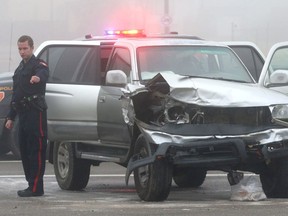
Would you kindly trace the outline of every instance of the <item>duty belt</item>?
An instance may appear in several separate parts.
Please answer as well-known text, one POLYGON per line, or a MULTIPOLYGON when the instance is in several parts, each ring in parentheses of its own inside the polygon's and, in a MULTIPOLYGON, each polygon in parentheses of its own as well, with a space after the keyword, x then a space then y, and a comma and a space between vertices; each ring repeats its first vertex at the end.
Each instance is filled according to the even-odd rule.
MULTIPOLYGON (((26 111, 31 109, 31 107, 39 108, 35 102, 39 100, 40 99, 45 100, 44 97, 44 95, 34 95, 26 97, 25 97, 21 100, 18 102, 12 102, 11 105, 14 110, 18 112, 26 111), (35 107, 36 106, 38 107, 35 107)), ((41 111, 43 111, 42 109, 41 111)))
POLYGON ((29 102, 35 100, 35 99, 44 98, 44 95, 34 95, 26 97, 25 97, 20 101, 29 102))

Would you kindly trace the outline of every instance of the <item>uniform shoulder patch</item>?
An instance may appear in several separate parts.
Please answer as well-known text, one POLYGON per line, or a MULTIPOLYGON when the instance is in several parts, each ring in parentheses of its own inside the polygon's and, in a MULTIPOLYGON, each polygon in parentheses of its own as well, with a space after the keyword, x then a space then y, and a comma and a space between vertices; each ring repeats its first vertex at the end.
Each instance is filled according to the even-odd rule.
POLYGON ((0 103, 5 97, 5 92, 2 92, 1 90, 0 95, 0 103))

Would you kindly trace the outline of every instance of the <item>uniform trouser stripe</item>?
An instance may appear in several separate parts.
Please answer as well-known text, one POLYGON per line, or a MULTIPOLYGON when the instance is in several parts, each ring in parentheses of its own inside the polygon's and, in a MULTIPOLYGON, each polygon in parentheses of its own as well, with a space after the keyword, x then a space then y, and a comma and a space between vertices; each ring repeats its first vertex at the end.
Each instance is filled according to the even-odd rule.
POLYGON ((42 139, 43 135, 42 124, 42 114, 40 111, 39 116, 39 128, 41 136, 40 138, 39 136, 38 143, 39 146, 38 151, 38 166, 37 175, 35 176, 34 183, 32 191, 35 192, 37 191, 37 187, 39 180, 40 174, 41 176, 42 160, 42 150, 43 146, 42 139))
POLYGON ((40 112, 39 121, 39 127, 40 133, 42 137, 44 136, 42 124, 42 112, 40 112))

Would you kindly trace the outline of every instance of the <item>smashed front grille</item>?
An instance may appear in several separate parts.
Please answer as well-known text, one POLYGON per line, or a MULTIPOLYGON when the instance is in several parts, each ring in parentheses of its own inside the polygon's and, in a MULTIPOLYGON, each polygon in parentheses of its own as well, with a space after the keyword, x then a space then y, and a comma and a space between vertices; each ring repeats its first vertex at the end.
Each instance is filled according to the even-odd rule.
POLYGON ((136 117, 140 120, 146 123, 161 126, 168 124, 228 124, 250 126, 262 126, 271 124, 271 113, 268 107, 227 107, 229 108, 221 107, 203 107, 176 101, 170 98, 166 95, 162 95, 158 92, 150 93, 152 92, 134 98, 134 102, 136 117))

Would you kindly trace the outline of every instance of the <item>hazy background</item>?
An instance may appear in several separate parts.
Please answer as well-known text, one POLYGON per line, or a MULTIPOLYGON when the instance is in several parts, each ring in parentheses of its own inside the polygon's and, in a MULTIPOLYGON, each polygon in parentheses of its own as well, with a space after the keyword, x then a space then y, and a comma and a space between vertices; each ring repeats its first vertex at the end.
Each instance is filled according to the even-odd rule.
POLYGON ((143 29, 148 33, 163 33, 167 31, 176 31, 182 34, 193 34, 208 40, 225 41, 237 40, 240 41, 251 41, 257 44, 265 55, 274 43, 287 40, 288 26, 288 17, 287 13, 288 5, 288 0, 24 0, 0 0, 0 27, 1 31, 0 38, 0 72, 11 71, 15 69, 21 60, 18 54, 16 43, 19 36, 26 34, 31 35, 34 39, 36 49, 44 40, 67 39, 73 39, 82 37, 86 34, 102 35, 105 29, 118 28, 138 28, 143 29))

